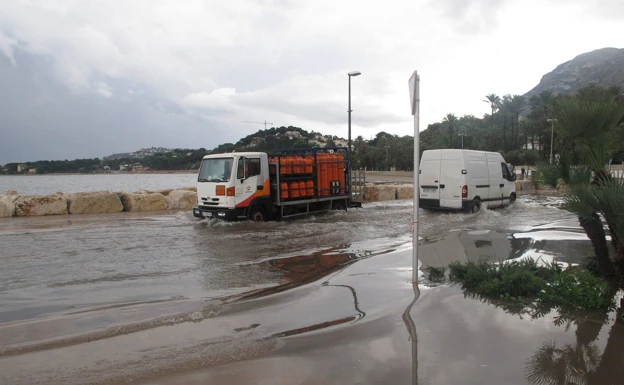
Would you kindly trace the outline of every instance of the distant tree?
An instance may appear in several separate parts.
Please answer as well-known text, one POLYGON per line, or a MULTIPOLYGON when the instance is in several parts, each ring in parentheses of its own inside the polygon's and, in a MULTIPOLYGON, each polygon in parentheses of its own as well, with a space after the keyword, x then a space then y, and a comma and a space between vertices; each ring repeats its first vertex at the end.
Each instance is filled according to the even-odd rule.
POLYGON ((525 98, 520 95, 513 95, 510 100, 509 107, 510 112, 512 113, 515 118, 516 127, 515 125, 516 131, 514 135, 514 130, 513 123, 512 121, 511 138, 512 149, 516 149, 518 146, 517 140, 519 135, 519 117, 526 104, 525 98))
POLYGON ((494 128, 494 115, 495 111, 499 108, 501 100, 499 96, 495 94, 491 93, 493 94, 486 95, 484 102, 489 103, 491 108, 491 120, 492 128, 494 128))
POLYGON ((454 129, 458 119, 457 118, 454 114, 448 113, 443 119, 447 124, 449 135, 449 146, 450 148, 454 148, 453 141, 453 137, 454 129))
POLYGON ((507 151, 508 147, 507 142, 507 137, 506 133, 507 127, 507 117, 513 116, 512 105, 512 100, 511 95, 507 94, 503 96, 503 97, 499 105, 499 109, 503 117, 503 151, 507 151))

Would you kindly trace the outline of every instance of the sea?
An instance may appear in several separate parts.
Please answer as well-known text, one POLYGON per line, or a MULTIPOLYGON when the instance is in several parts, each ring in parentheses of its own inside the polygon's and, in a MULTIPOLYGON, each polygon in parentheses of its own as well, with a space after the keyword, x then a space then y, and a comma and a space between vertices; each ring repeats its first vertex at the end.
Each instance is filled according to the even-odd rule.
POLYGON ((60 192, 68 193, 98 191, 114 191, 133 192, 143 190, 153 190, 191 187, 195 187, 197 175, 193 173, 180 173, 178 174, 92 174, 52 175, 16 175, 0 176, 0 194, 7 190, 15 190, 22 195, 45 195, 60 192))

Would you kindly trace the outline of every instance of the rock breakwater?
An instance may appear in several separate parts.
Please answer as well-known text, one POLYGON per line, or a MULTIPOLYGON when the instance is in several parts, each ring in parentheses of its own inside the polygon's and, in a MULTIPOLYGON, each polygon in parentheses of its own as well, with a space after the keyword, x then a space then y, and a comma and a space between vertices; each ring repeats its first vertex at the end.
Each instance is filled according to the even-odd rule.
POLYGON ((191 210, 196 202, 196 189, 191 187, 176 190, 140 191, 131 193, 106 191, 84 192, 68 194, 60 192, 55 194, 35 196, 21 195, 16 190, 8 190, 0 196, 0 217, 11 217, 80 214, 115 213, 124 211, 135 212, 174 210, 191 210))

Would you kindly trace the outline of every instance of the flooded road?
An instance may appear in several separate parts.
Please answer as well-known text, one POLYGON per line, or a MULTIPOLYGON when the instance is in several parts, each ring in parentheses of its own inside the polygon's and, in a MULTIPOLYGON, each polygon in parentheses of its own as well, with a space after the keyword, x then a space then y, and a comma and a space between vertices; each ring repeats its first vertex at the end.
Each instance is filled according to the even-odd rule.
MULTIPOLYGON (((420 383, 444 384, 465 383, 527 383, 522 362, 548 338, 563 346, 574 343, 574 332, 553 325, 554 314, 538 320, 524 320, 475 299, 465 299, 458 287, 414 288, 409 282, 411 275, 410 200, 367 204, 365 208, 311 217, 290 222, 256 223, 197 222, 189 213, 91 215, 9 219, 0 221, 0 384, 65 384, 138 382, 148 384, 198 383, 255 384, 412 383, 413 362, 410 319, 417 330, 420 383), (417 293, 418 299, 406 314, 417 293)), ((573 216, 559 209, 555 198, 525 196, 511 208, 472 215, 422 212, 421 217, 421 261, 428 265, 443 265, 452 260, 500 260, 530 256, 580 263, 592 250, 573 216)), ((596 349, 601 350, 611 324, 605 324, 596 349)), ((620 325, 615 325, 617 346, 624 347, 620 325)))

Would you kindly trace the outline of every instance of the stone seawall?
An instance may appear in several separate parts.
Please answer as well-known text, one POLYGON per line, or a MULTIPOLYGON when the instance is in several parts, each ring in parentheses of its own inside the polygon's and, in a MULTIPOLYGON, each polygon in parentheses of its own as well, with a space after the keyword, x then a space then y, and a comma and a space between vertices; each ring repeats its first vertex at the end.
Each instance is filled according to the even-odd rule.
POLYGON ((190 210, 196 205, 196 188, 187 188, 154 191, 140 191, 132 193, 103 191, 72 193, 58 193, 40 196, 23 196, 13 190, 8 190, 0 196, 0 217, 12 217, 79 214, 113 213, 125 211, 132 212, 175 210, 190 210))
MULTIPOLYGON (((69 194, 59 193, 42 196, 22 196, 14 190, 9 190, 0 196, 0 217, 56 215, 109 213, 124 212, 140 212, 173 210, 190 211, 196 204, 196 188, 188 188, 151 191, 140 191, 132 193, 103 191, 74 193, 69 194)), ((366 194, 364 202, 372 202, 409 199, 413 199, 413 183, 366 183, 366 194)), ((531 181, 516 181, 516 191, 518 195, 525 194, 533 194, 548 191, 538 190, 531 181)))
MULTIPOLYGON (((413 184, 409 183, 399 184, 384 184, 366 183, 366 193, 365 202, 371 202, 392 200, 411 199, 413 198, 413 184)), ((538 188, 529 180, 515 181, 515 187, 517 195, 528 194, 538 194, 542 193, 555 194, 555 191, 546 189, 538 188)))

